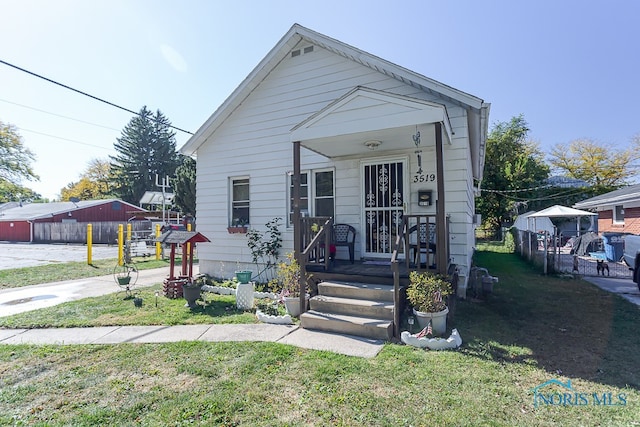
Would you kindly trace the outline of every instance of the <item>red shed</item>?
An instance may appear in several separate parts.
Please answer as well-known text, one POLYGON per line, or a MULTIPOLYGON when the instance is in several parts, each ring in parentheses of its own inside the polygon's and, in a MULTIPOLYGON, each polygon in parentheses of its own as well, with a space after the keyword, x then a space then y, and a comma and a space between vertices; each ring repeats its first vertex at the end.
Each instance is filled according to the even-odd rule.
POLYGON ((137 212, 147 212, 146 210, 126 202, 115 199, 107 199, 103 200, 97 200, 73 202, 33 203, 18 205, 12 204, 0 209, 0 240, 7 241, 30 242, 34 241, 34 224, 47 223, 83 224, 90 223, 117 222, 126 223, 137 212))

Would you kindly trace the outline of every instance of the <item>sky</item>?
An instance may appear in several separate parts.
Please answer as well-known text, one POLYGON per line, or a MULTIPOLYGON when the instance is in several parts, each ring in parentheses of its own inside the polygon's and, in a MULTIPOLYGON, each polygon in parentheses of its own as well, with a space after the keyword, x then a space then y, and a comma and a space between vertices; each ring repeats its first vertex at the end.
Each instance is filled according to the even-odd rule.
MULTIPOLYGON (((522 113, 530 128, 529 136, 547 154, 553 145, 585 137, 616 149, 629 146, 632 138, 640 133, 640 78, 640 1, 544 0, 527 1, 499 0, 395 1, 363 0, 309 2, 274 0, 171 0, 0 0, 0 56, 1 60, 137 112, 144 106, 161 112, 177 127, 194 133, 289 30, 294 22, 490 102, 490 127, 522 113)), ((116 154, 112 146, 133 115, 35 77, 0 63, 0 121, 16 125, 26 147, 37 155, 33 167, 41 180, 21 182, 48 199, 57 199, 63 187, 80 179, 90 160, 116 154)), ((176 131, 177 148, 187 141, 190 134, 176 131)))

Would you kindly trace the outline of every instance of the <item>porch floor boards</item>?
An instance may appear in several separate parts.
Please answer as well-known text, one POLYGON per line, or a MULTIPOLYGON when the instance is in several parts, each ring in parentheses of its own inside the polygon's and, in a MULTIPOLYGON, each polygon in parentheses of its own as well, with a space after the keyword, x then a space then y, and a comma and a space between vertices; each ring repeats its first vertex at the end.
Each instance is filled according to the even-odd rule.
MULTIPOLYGON (((383 261, 367 261, 357 260, 352 264, 347 260, 342 260, 338 259, 329 264, 329 269, 325 271, 323 266, 313 265, 307 265, 307 271, 315 277, 330 281, 331 276, 353 276, 354 281, 358 281, 365 282, 369 280, 374 280, 372 283, 386 284, 393 285, 393 275, 389 261, 382 266, 383 261)), ((415 269, 415 265, 411 262, 409 268, 406 267, 404 260, 398 263, 398 269, 401 282, 408 282, 409 272, 415 269)), ((431 269, 425 270, 424 265, 422 270, 435 272, 435 269, 431 269)))

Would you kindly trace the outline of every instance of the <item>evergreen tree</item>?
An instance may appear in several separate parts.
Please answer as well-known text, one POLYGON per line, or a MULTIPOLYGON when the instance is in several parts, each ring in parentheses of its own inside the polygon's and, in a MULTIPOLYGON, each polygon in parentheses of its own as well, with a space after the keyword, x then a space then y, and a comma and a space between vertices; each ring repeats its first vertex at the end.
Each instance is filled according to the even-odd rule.
POLYGON ((160 179, 173 176, 179 163, 178 156, 176 150, 175 133, 171 129, 171 123, 159 110, 154 114, 144 105, 137 116, 133 117, 123 130, 114 147, 118 154, 110 157, 113 186, 112 190, 117 197, 132 204, 138 204, 145 191, 159 191, 155 184, 157 175, 160 179))
POLYGON ((188 156, 181 156, 182 160, 181 164, 176 170, 175 177, 172 183, 174 194, 173 204, 185 215, 195 216, 196 212, 196 161, 188 156))

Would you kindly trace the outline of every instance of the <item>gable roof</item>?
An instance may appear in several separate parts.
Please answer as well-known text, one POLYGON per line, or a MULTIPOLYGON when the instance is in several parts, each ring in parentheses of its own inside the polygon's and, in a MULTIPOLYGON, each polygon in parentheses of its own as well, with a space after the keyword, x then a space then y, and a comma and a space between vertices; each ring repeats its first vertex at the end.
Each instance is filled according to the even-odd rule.
POLYGON ((638 184, 623 188, 584 200, 573 205, 575 208, 582 209, 592 209, 603 206, 610 205, 621 205, 627 202, 636 202, 640 201, 640 184, 638 184))
POLYGON ((80 201, 76 203, 72 202, 34 203, 30 203, 0 211, 0 221, 7 221, 11 220, 15 221, 34 220, 50 217, 68 212, 71 212, 91 207, 114 202, 118 202, 131 207, 137 210, 145 211, 146 210, 117 199, 105 199, 103 200, 98 200, 80 201))
POLYGON ((475 159, 474 170, 476 178, 481 179, 484 162, 484 153, 488 124, 488 116, 490 105, 479 98, 409 70, 349 45, 306 28, 295 23, 287 33, 185 144, 178 150, 183 154, 192 156, 207 139, 233 112, 302 39, 316 45, 426 92, 464 108, 468 111, 469 133, 472 153, 475 159))
POLYGON ((386 149, 403 149, 403 142, 397 138, 397 128, 409 126, 413 127, 418 123, 431 123, 442 122, 446 140, 450 143, 453 133, 446 107, 441 104, 364 87, 357 86, 346 94, 332 102, 297 125, 291 131, 291 141, 300 141, 304 147, 330 157, 336 157, 357 154, 361 147, 347 143, 351 134, 360 133, 365 135, 370 133, 370 138, 364 136, 359 139, 384 139, 386 149), (351 110, 357 108, 366 111, 358 117, 353 117, 351 110), (386 104, 384 111, 379 108, 380 104, 386 104), (331 141, 322 141, 323 138, 331 138, 331 141))

